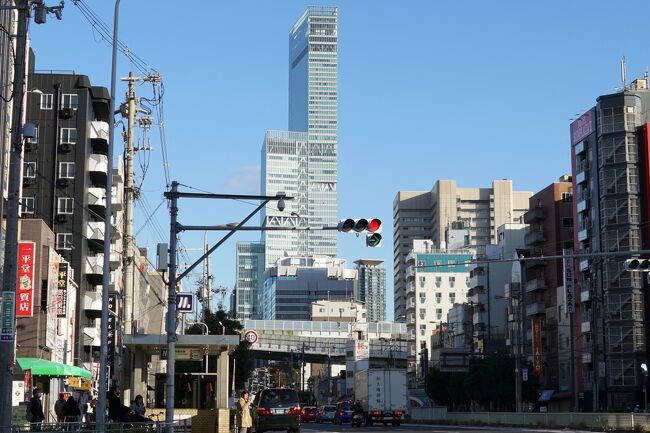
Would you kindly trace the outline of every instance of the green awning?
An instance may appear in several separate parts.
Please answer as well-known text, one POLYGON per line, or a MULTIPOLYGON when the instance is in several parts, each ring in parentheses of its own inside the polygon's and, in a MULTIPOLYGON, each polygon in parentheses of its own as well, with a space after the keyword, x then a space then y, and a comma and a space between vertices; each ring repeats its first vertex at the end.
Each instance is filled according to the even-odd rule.
POLYGON ((22 370, 31 370, 31 375, 36 376, 63 377, 80 377, 88 379, 92 379, 92 373, 80 367, 59 363, 37 358, 17 358, 17 362, 22 370))

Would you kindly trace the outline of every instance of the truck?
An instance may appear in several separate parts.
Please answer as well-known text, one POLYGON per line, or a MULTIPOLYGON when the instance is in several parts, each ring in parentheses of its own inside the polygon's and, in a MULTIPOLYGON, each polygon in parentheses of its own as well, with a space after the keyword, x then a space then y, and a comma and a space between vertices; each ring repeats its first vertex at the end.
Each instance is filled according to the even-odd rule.
POLYGON ((376 423, 391 424, 395 426, 399 426, 407 409, 407 397, 406 374, 405 369, 389 368, 371 369, 356 372, 354 379, 354 389, 355 399, 363 409, 366 425, 370 426, 376 423))

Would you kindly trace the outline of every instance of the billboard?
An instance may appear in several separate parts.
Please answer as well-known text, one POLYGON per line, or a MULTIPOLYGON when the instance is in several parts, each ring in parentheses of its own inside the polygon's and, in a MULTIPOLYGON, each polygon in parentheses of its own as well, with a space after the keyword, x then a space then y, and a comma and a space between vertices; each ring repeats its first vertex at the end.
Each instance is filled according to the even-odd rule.
POLYGON ((590 109, 570 124, 571 138, 571 144, 574 145, 582 141, 592 133, 595 131, 595 113, 594 109, 590 109))
POLYGON ((68 262, 60 262, 59 264, 57 285, 56 302, 56 318, 66 318, 67 313, 68 289, 69 279, 68 272, 69 274, 68 262))
POLYGON ((20 241, 18 247, 17 289, 16 294, 17 299, 16 306, 16 317, 33 317, 34 290, 35 258, 35 242, 27 241, 20 241))

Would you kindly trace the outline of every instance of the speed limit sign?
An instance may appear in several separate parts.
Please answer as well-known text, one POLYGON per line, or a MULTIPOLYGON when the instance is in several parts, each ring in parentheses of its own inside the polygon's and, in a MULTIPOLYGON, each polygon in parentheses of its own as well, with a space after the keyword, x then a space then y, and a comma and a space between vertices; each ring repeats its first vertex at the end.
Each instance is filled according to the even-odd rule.
POLYGON ((253 330, 248 330, 244 335, 244 340, 249 343, 252 344, 258 343, 257 342, 259 338, 257 332, 253 330))

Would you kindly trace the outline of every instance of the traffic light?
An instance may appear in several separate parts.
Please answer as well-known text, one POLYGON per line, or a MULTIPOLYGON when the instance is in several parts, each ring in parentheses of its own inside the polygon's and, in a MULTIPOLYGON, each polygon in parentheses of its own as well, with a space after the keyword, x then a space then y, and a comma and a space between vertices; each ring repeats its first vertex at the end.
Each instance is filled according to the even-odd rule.
POLYGON ((340 221, 337 227, 339 232, 347 233, 352 232, 359 233, 366 232, 366 246, 375 248, 381 246, 382 237, 380 233, 382 223, 380 219, 376 218, 364 219, 366 218, 355 219, 349 218, 340 221))
POLYGON ((624 266, 625 270, 629 271, 646 272, 650 272, 650 259, 632 258, 634 259, 628 259, 624 262, 624 266))

